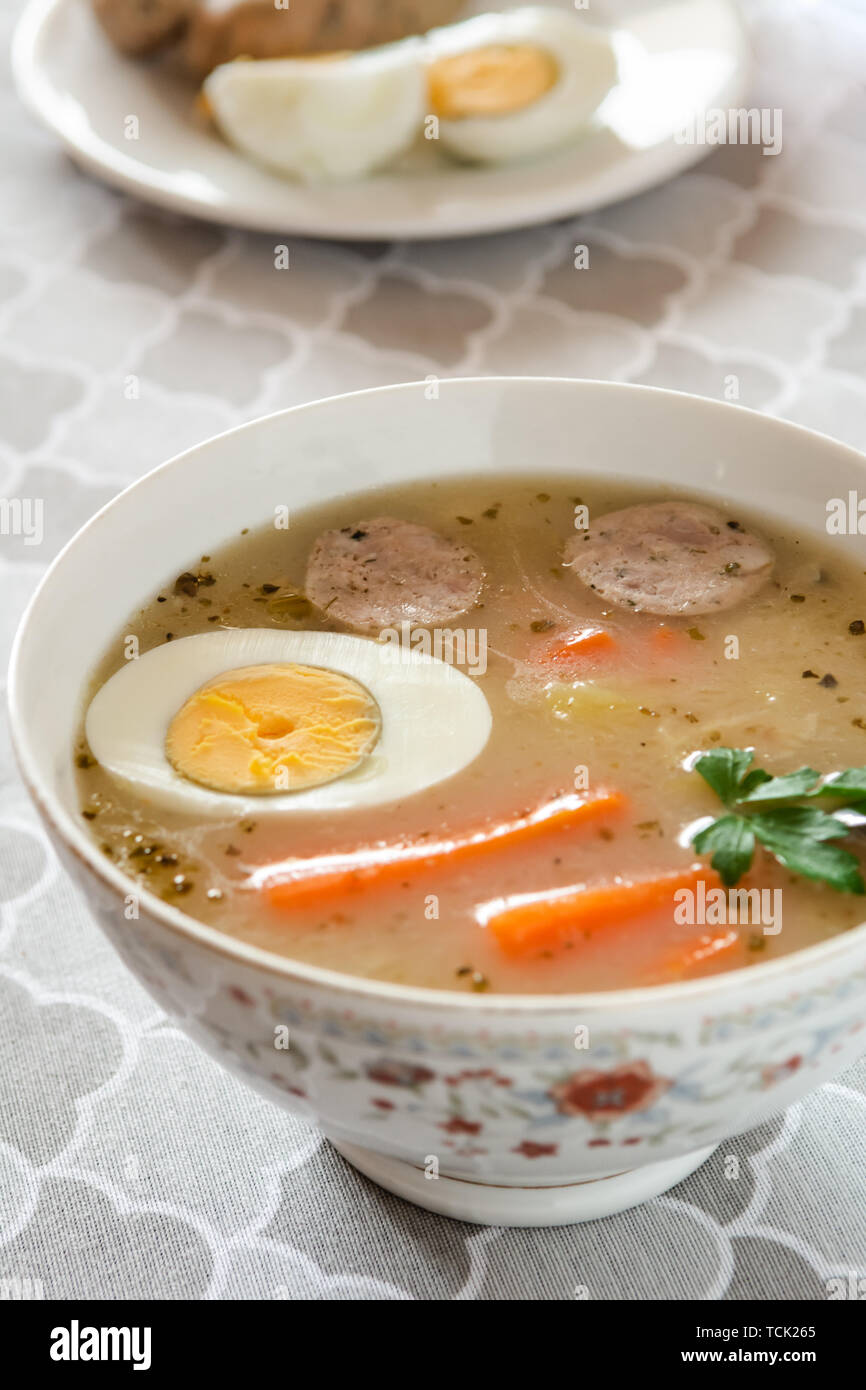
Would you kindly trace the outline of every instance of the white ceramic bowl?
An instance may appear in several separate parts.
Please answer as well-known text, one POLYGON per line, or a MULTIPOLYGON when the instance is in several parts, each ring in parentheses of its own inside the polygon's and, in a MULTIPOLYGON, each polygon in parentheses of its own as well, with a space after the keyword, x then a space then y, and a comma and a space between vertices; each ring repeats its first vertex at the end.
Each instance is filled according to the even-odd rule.
MULTIPOLYGON (((664 1189, 703 1160, 715 1145, 779 1109, 866 1051, 866 925, 778 961, 689 983, 587 996, 506 997, 432 991, 361 980, 276 957, 231 940, 143 891, 139 920, 126 920, 123 900, 131 885, 89 836, 77 810, 71 752, 89 674, 128 615, 178 570, 287 502, 296 509, 369 486, 437 475, 603 472, 717 494, 820 534, 828 498, 866 488, 863 456, 826 438, 728 404, 634 386, 546 379, 487 379, 405 385, 344 396, 283 412, 220 436, 156 469, 94 516, 54 562, 24 616, 10 672, 12 732, 22 770, 55 844, 125 962, 171 1016, 226 1066, 278 1103, 315 1118, 354 1163, 392 1189, 433 1208, 479 1221, 546 1224, 614 1211, 664 1189), (576 1027, 589 1027, 590 1049, 575 1050, 576 1027), (275 1047, 278 1026, 288 1025, 290 1048, 275 1047)), ((837 541, 862 558, 862 540, 852 535, 837 541)))

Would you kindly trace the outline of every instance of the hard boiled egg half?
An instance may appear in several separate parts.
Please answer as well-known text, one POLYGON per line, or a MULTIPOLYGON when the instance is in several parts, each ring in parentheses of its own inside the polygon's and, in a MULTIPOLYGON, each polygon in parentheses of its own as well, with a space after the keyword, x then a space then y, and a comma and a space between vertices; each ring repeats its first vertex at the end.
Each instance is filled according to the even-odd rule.
POLYGON ((259 163, 307 181, 349 179, 370 173, 403 152, 415 139, 422 126, 427 103, 421 41, 412 39, 363 52, 296 59, 238 60, 215 68, 202 87, 206 104, 227 140, 259 163))
POLYGON ((492 716, 485 696, 472 680, 453 666, 415 649, 400 649, 348 634, 235 629, 186 637, 161 645, 130 661, 104 684, 90 703, 85 722, 86 737, 93 756, 110 774, 157 807, 212 816, 335 810, 399 800, 452 776, 476 758, 488 739, 492 716))
POLYGON ((205 103, 225 138, 242 152, 267 167, 309 182, 358 178, 377 170, 408 150, 423 131, 429 135, 431 117, 442 146, 465 161, 500 162, 535 155, 561 145, 582 132, 617 79, 617 61, 609 34, 565 11, 542 7, 527 7, 504 13, 486 14, 400 42, 365 51, 272 60, 237 60, 217 67, 203 84, 205 103))
POLYGON ((471 161, 498 162, 534 155, 558 146, 581 133, 617 79, 617 60, 608 34, 563 11, 538 7, 483 15, 432 32, 426 39, 430 112, 438 118, 440 141, 456 155, 471 161))

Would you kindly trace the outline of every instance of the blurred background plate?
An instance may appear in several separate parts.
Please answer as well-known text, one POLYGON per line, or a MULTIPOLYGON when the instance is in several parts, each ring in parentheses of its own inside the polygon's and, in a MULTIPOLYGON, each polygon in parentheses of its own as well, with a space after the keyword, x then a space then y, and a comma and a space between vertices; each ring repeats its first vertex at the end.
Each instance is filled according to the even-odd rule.
MULTIPOLYGON (((194 90, 166 65, 125 59, 108 44, 84 0, 32 0, 19 23, 13 46, 13 69, 19 93, 84 168, 113 185, 160 206, 213 221, 257 230, 354 239, 454 237, 529 225, 598 208, 662 182, 711 152, 708 145, 678 142, 674 134, 707 109, 736 107, 742 102, 748 68, 748 46, 736 6, 728 0, 678 0, 675 4, 594 5, 592 19, 616 23, 621 79, 600 110, 597 124, 580 143, 530 163, 494 168, 472 168, 448 163, 429 144, 405 160, 403 169, 350 184, 309 187, 288 182, 253 165, 222 142, 194 113, 194 90), (137 117, 138 138, 127 138, 128 116, 137 117)), ((466 12, 487 8, 476 2, 466 12)))

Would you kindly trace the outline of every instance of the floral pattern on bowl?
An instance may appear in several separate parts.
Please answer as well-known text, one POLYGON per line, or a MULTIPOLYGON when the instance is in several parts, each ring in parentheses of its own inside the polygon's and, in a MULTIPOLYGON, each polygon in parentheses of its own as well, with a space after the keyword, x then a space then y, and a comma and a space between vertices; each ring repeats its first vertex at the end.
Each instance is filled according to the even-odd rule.
MULTIPOLYGON (((763 968, 739 973, 743 1003, 715 1014, 704 1014, 701 997, 674 1000, 643 1014, 640 1028, 600 996, 577 1020, 590 1047, 575 1050, 575 1017, 566 1009, 541 1025, 516 1009, 459 1027, 444 1002, 440 1009, 396 1005, 386 1013, 361 997, 342 1008, 326 989, 291 989, 266 973, 186 940, 144 913, 131 930, 115 897, 101 889, 99 920, 130 967, 164 1007, 219 1061, 273 1101, 317 1121, 329 1136, 423 1165, 434 1155, 443 1174, 492 1182, 514 1182, 531 1167, 532 1183, 578 1182, 712 1145, 760 1121, 862 1053, 866 1026, 866 942, 859 970, 810 976, 807 988, 791 990, 791 981, 763 968)), ((78 860, 72 872, 90 876, 78 860)))

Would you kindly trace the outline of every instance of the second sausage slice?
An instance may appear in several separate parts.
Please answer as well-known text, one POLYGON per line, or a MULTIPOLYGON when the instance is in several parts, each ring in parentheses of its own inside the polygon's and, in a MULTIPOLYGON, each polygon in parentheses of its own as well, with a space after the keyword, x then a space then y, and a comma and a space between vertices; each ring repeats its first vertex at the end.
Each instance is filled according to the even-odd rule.
POLYGON ((769 577, 774 563, 773 552, 764 540, 721 511, 706 505, 681 501, 668 501, 634 506, 604 514, 566 543, 564 560, 576 576, 603 599, 632 610, 661 615, 704 614, 729 608, 753 595, 769 577))

